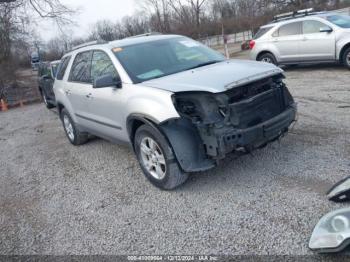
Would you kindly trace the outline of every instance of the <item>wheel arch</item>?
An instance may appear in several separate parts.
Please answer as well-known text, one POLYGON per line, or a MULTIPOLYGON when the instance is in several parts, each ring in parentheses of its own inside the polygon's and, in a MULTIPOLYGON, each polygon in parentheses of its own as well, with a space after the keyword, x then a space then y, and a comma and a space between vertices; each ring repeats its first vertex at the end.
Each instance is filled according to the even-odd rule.
POLYGON ((274 56, 276 60, 276 57, 273 53, 273 52, 266 50, 262 50, 264 51, 260 51, 257 56, 257 61, 262 55, 266 54, 270 54, 274 56))
POLYGON ((134 139, 137 128, 144 124, 149 125, 158 130, 165 138, 171 147, 177 161, 184 172, 195 172, 207 170, 215 166, 215 161, 207 158, 202 141, 196 129, 190 121, 182 118, 171 119, 160 123, 148 116, 135 114, 128 117, 127 122, 127 128, 131 144, 134 150, 134 139))
POLYGON ((346 44, 342 47, 342 48, 339 54, 339 60, 342 64, 343 61, 343 57, 345 52, 349 47, 350 49, 350 42, 346 44))
POLYGON ((59 102, 57 102, 57 108, 59 116, 61 117, 61 113, 64 108, 65 108, 63 104, 59 102))

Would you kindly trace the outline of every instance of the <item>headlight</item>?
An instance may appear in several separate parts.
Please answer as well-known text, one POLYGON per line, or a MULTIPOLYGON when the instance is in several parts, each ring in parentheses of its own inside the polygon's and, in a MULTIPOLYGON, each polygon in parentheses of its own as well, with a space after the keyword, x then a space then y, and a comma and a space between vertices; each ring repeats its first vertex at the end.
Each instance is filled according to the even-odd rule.
POLYGON ((319 221, 314 230, 311 237, 309 244, 309 248, 316 251, 322 253, 337 252, 341 251, 345 248, 350 244, 350 208, 345 208, 330 213, 326 215, 319 221))
POLYGON ((329 200, 336 202, 340 202, 349 201, 350 197, 350 177, 348 177, 343 180, 339 182, 332 187, 327 194, 329 200))
POLYGON ((173 95, 172 99, 175 107, 179 114, 186 117, 191 118, 195 122, 200 122, 206 124, 210 124, 215 123, 222 120, 223 116, 220 110, 220 101, 218 101, 215 95, 210 93, 200 92, 189 92, 187 93, 181 93, 173 95))

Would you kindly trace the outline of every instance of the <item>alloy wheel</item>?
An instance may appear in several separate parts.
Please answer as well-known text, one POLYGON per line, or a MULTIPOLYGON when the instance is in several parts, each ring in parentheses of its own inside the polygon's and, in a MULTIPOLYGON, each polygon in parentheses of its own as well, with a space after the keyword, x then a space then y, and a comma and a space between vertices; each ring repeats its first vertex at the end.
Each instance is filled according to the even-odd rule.
POLYGON ((71 122, 68 116, 66 115, 64 115, 63 120, 64 125, 66 132, 68 136, 71 141, 74 141, 74 130, 71 122))
POLYGON ((165 157, 160 147, 157 143, 156 141, 149 137, 144 137, 141 142, 140 147, 141 158, 143 166, 144 166, 151 175, 153 177, 158 180, 162 180, 165 177, 167 168, 166 165, 165 157))
POLYGON ((267 63, 272 63, 272 59, 268 57, 264 57, 261 61, 267 63))

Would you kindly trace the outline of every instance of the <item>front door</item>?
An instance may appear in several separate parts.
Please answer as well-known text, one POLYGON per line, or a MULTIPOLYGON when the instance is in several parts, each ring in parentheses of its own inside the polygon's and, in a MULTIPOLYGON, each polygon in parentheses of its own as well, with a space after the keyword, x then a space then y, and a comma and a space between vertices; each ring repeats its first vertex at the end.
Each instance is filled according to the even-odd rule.
POLYGON ((331 29, 331 27, 323 23, 316 20, 307 20, 303 22, 303 41, 302 46, 300 49, 300 57, 302 61, 318 61, 335 60, 335 54, 336 56, 335 47, 335 34, 333 30, 328 32, 320 32, 324 29, 331 29))
MULTIPOLYGON (((126 92, 121 88, 119 88, 115 87, 92 88, 90 92, 86 94, 88 97, 88 116, 92 121, 90 126, 96 133, 109 138, 118 140, 122 139, 122 122, 125 116, 121 113, 124 111, 123 104, 123 92, 126 92)), ((100 76, 111 75, 116 78, 119 78, 117 71, 110 58, 104 51, 97 50, 93 52, 91 71, 91 75, 92 81, 100 76)))

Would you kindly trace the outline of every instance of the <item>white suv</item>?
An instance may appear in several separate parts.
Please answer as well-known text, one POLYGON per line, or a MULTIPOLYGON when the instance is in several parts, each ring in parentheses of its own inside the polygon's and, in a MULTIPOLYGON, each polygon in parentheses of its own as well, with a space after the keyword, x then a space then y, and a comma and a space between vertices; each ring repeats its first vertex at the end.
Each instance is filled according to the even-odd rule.
POLYGON ((300 10, 302 11, 276 16, 273 22, 260 28, 258 32, 250 43, 251 51, 251 59, 276 64, 286 65, 291 64, 331 62, 340 62, 350 69, 350 16, 327 12, 315 13, 309 11, 313 10, 300 10))
POLYGON ((184 182, 188 173, 210 169, 229 153, 234 151, 249 152, 279 138, 287 132, 296 115, 296 107, 292 97, 283 82, 283 71, 273 65, 258 62, 227 60, 220 54, 193 40, 182 36, 170 35, 151 35, 131 38, 107 43, 86 44, 63 56, 54 86, 55 95, 60 116, 69 141, 76 146, 88 141, 88 134, 92 134, 114 142, 129 143, 134 150, 146 177, 155 185, 163 189, 172 189, 184 182))

